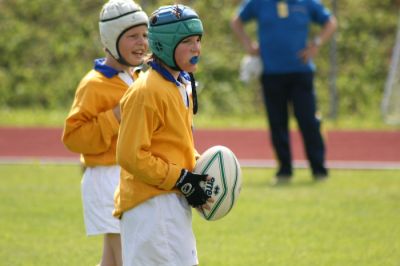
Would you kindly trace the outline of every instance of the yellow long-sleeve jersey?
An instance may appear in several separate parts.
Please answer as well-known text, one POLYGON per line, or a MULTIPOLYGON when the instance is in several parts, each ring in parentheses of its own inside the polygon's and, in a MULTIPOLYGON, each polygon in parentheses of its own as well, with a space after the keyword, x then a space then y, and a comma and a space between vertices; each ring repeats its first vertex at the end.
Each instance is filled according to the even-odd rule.
POLYGON ((178 192, 174 187, 182 168, 193 170, 197 153, 195 149, 192 131, 193 105, 189 102, 189 107, 185 106, 178 88, 174 83, 166 80, 155 70, 150 69, 138 78, 123 97, 121 101, 122 118, 117 146, 117 162, 122 167, 120 182, 115 194, 115 205, 114 216, 120 217, 123 212, 134 207, 152 197, 167 193, 178 192))
POLYGON ((81 81, 77 88, 74 101, 64 124, 64 129, 62 139, 65 146, 71 151, 81 154, 81 160, 86 166, 109 165, 116 164, 116 146, 119 124, 112 110, 112 109, 118 105, 121 98, 128 88, 128 84, 119 77, 118 73, 109 78, 99 71, 93 69, 87 73, 81 81))

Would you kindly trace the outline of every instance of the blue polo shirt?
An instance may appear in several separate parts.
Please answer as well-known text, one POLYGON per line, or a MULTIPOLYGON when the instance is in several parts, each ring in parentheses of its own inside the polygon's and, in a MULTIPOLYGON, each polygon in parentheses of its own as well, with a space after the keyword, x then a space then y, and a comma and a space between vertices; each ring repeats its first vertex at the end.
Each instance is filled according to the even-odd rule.
POLYGON ((258 29, 258 37, 260 48, 261 56, 264 66, 264 73, 269 74, 304 72, 310 72, 315 70, 315 66, 312 61, 304 63, 297 53, 306 47, 308 41, 309 27, 311 23, 322 25, 328 21, 331 15, 328 9, 323 6, 319 0, 245 0, 240 7, 238 12, 241 19, 244 23, 253 20, 257 21, 258 29), (277 4, 281 1, 286 2, 288 9, 288 16, 284 18, 279 17, 277 9, 277 4))

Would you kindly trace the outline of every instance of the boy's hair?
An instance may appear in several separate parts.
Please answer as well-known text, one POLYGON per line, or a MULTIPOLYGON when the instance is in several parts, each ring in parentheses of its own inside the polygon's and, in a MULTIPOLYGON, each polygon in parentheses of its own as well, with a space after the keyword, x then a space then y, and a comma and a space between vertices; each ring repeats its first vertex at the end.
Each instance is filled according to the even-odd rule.
POLYGON ((118 43, 120 38, 126 31, 135 26, 144 25, 148 26, 148 15, 142 10, 140 6, 133 1, 129 0, 109 0, 103 7, 100 13, 99 24, 100 35, 102 44, 111 55, 120 63, 127 65, 129 65, 121 56, 118 47, 118 43))
POLYGON ((155 56, 168 66, 175 70, 180 70, 175 61, 174 53, 177 46, 182 40, 190 36, 198 35, 202 36, 203 32, 203 28, 202 23, 197 14, 193 9, 183 5, 170 5, 168 6, 163 6, 153 12, 150 18, 149 29, 149 46, 155 56))

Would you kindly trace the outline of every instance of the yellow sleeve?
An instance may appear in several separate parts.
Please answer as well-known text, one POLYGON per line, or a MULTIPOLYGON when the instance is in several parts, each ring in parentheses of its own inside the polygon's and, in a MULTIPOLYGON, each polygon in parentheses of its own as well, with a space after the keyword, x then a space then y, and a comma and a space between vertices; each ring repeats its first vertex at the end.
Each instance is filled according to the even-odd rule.
POLYGON ((97 105, 105 105, 102 103, 96 103, 96 97, 91 90, 85 90, 87 91, 77 92, 77 94, 70 112, 65 122, 62 140, 65 146, 70 150, 77 153, 86 154, 97 154, 102 153, 110 149, 113 137, 118 134, 118 130, 119 124, 113 113, 112 109, 99 112, 97 105))
POLYGON ((151 146, 152 135, 161 127, 163 122, 158 112, 146 104, 142 96, 139 98, 130 91, 127 96, 126 102, 122 101, 121 106, 122 114, 122 118, 117 146, 117 161, 119 165, 131 174, 148 184, 152 185, 164 190, 169 190, 173 189, 178 178, 179 178, 182 167, 167 162, 167 158, 162 158, 160 155, 152 153, 151 146))

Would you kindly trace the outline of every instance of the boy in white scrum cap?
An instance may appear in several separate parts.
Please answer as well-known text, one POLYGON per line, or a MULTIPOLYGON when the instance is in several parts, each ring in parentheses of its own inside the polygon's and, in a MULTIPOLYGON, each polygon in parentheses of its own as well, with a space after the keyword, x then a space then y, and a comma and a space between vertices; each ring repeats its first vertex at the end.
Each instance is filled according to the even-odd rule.
POLYGON ((84 219, 87 235, 104 235, 103 252, 100 265, 105 266, 122 266, 120 231, 119 220, 112 216, 114 193, 119 181, 120 169, 116 162, 116 146, 120 121, 120 110, 119 101, 128 88, 137 77, 139 72, 134 68, 142 65, 148 49, 148 17, 139 5, 130 0, 109 0, 102 8, 100 13, 99 26, 101 40, 106 52, 105 58, 95 59, 94 68, 85 75, 78 86, 72 106, 65 122, 62 140, 65 146, 73 152, 80 153, 82 162, 85 167, 81 185, 84 219))

